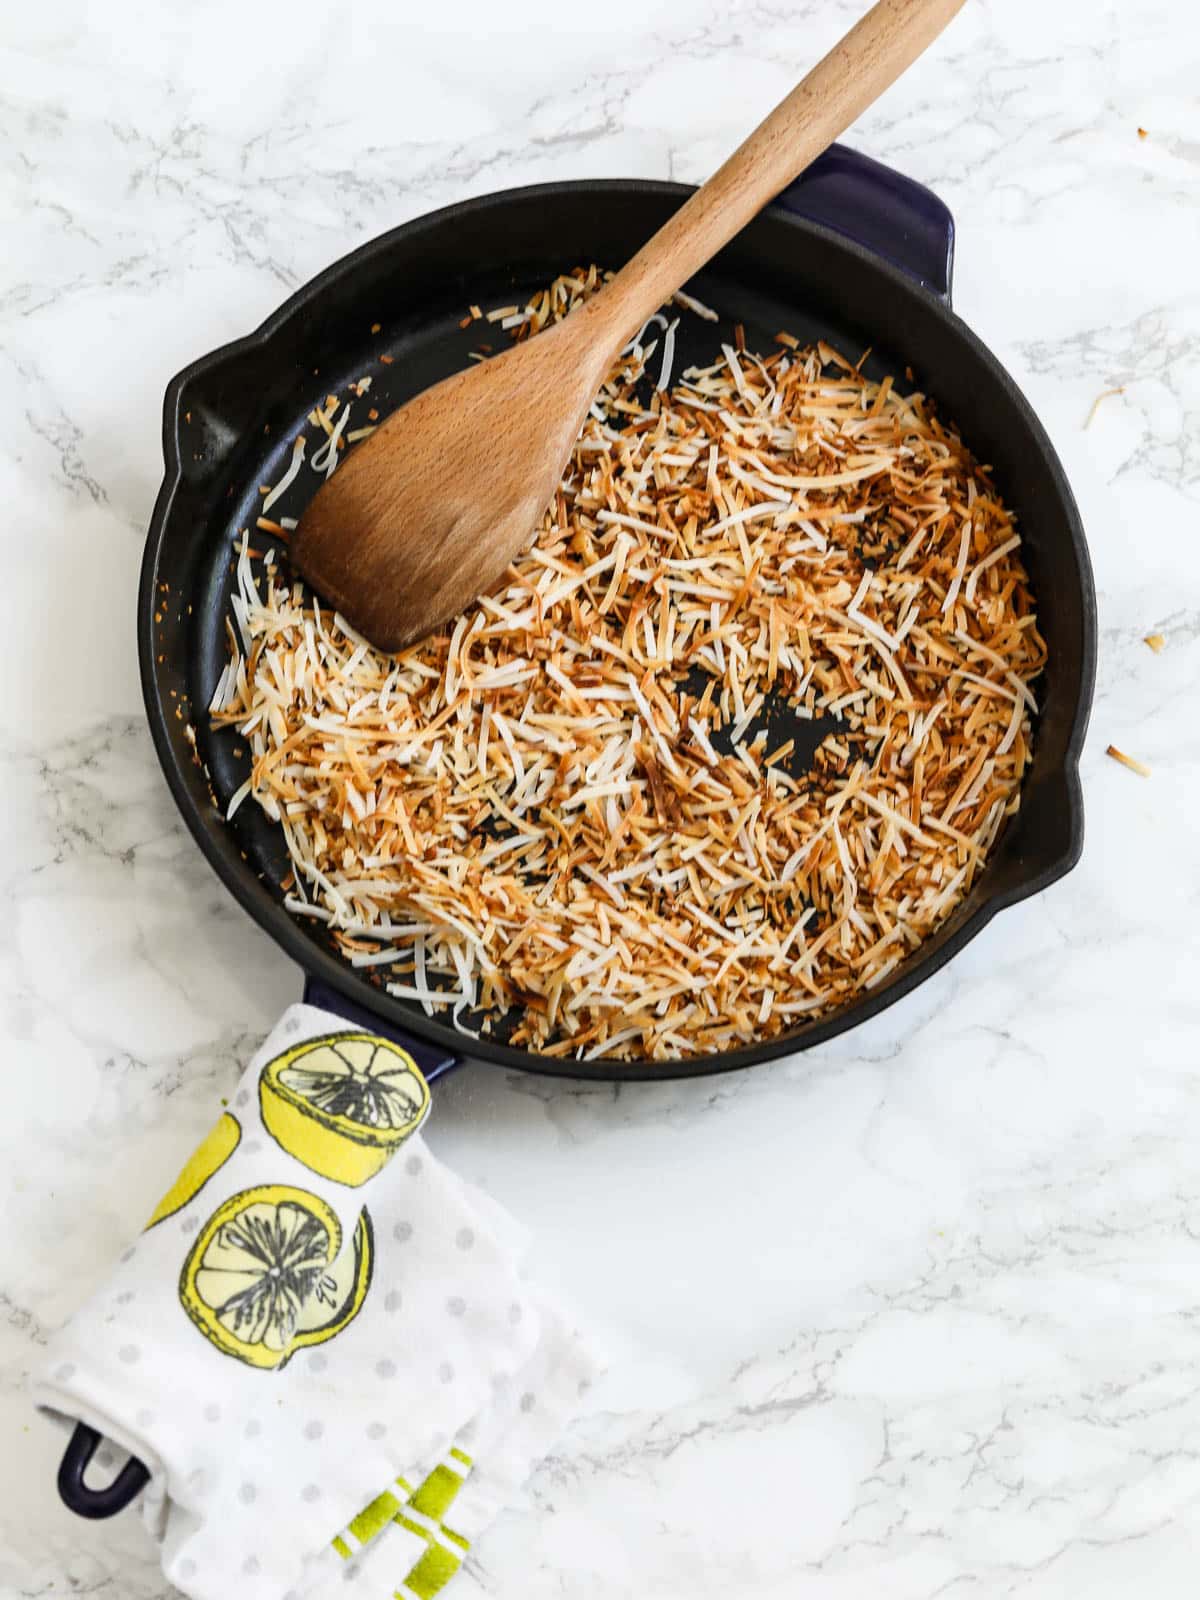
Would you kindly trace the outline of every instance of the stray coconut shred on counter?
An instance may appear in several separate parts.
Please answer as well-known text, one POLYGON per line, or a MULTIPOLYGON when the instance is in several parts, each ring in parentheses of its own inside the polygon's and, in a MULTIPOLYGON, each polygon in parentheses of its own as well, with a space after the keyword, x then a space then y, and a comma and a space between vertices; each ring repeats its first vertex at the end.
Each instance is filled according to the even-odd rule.
MULTIPOLYGON (((394 657, 375 649, 243 533, 238 556, 229 660, 209 709, 250 743, 252 771, 229 810, 251 798, 282 828, 293 868, 288 908, 325 924, 348 962, 376 970, 389 991, 477 1031, 553 1056, 673 1058, 718 1051, 790 1030, 878 985, 963 902, 1020 793, 1045 653, 1014 522, 987 474, 923 396, 870 380, 838 351, 779 335, 770 355, 724 344, 712 366, 675 373, 676 315, 713 315, 683 295, 669 315, 653 317, 610 372, 532 544, 497 587, 444 630, 394 657), (831 721, 812 763, 793 771, 794 739, 773 740, 767 713, 776 701, 798 719, 831 721)), ((527 305, 491 314, 518 339, 567 314, 603 281, 595 268, 561 278, 527 305)), ((335 468, 351 414, 334 401, 320 413, 324 474, 335 468)), ((261 528, 285 542, 289 524, 265 516, 302 466, 300 440, 286 474, 264 500, 261 528)))

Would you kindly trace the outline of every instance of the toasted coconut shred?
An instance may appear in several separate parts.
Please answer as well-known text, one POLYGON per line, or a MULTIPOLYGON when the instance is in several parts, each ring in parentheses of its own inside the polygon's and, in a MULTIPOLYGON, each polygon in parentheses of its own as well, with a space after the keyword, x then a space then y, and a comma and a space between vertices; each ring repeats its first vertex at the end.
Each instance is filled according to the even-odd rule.
MULTIPOLYGON (((923 398, 871 380, 836 350, 782 336, 769 356, 726 345, 712 366, 675 372, 675 322, 653 318, 608 375, 533 543, 498 586, 440 633, 395 657, 377 651, 266 553, 257 563, 241 538, 229 663, 212 698, 213 720, 248 740, 253 770, 229 810, 251 797, 283 830, 295 875, 287 906, 326 925, 346 959, 427 1011, 551 1056, 672 1058, 722 1050, 790 1030, 880 985, 964 900, 1017 800, 1031 748, 1032 684, 1046 661, 1016 530, 987 473, 923 398)), ((602 281, 595 268, 561 278, 525 307, 500 307, 491 317, 522 339, 567 314, 602 281)), ((330 405, 320 418, 328 448, 315 467, 332 471, 349 414, 330 405)), ((711 318, 705 307, 680 299, 681 313, 711 318)))

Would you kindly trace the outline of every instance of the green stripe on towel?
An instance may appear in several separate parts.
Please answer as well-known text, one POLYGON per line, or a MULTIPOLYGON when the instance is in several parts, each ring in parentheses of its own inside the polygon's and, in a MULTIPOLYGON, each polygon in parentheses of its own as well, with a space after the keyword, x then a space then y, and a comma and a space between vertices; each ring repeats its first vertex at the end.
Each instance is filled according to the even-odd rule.
POLYGON ((461 1564, 460 1559, 442 1546, 432 1543, 410 1572, 396 1594, 397 1600, 409 1600, 409 1596, 415 1596, 417 1600, 431 1600, 457 1572, 461 1564))
POLYGON ((350 1522, 349 1529, 360 1546, 369 1542, 393 1519, 400 1508, 401 1502, 391 1491, 384 1491, 350 1522))
POLYGON ((448 1452, 449 1459, 437 1465, 414 1491, 401 1475, 394 1482, 405 1498, 387 1489, 367 1506, 332 1543, 336 1552, 346 1561, 371 1542, 393 1521, 426 1542, 427 1548, 395 1592, 397 1600, 432 1600, 459 1568, 469 1545, 463 1536, 445 1526, 444 1519, 474 1464, 467 1454, 455 1447, 448 1452))
POLYGON ((440 1523, 465 1480, 465 1474, 458 1474, 445 1464, 440 1464, 431 1472, 412 1497, 410 1503, 412 1508, 440 1523))

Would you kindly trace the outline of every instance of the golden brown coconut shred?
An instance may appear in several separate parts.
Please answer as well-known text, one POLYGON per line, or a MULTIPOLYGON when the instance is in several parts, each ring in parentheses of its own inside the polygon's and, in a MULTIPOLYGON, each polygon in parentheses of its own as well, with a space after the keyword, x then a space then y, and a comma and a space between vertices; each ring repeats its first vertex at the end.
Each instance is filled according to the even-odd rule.
MULTIPOLYGON (((296 877, 290 908, 327 923, 347 959, 463 1027, 494 1031, 548 1054, 665 1058, 717 1051, 789 1030, 879 984, 963 901, 1018 796, 1030 752, 1032 689, 1046 657, 1013 521, 986 472, 922 396, 872 381, 829 346, 801 349, 787 336, 765 357, 727 347, 713 366, 676 375, 668 392, 644 396, 674 340, 666 323, 616 365, 584 429, 533 547, 451 627, 394 658, 376 651, 278 567, 239 560, 239 641, 214 699, 215 720, 247 737, 254 760, 248 793, 283 827, 296 877), (794 741, 765 723, 767 696, 784 696, 804 719, 836 718, 810 769, 789 770, 794 741)), ((565 314, 598 283, 595 269, 566 277, 502 322, 520 338, 565 314)))

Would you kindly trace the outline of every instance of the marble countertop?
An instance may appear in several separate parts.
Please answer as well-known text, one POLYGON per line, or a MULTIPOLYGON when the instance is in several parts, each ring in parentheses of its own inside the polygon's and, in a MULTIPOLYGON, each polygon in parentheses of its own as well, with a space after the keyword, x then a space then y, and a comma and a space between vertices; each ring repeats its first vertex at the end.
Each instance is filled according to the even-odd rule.
MULTIPOLYGON (((1096 566, 1102 630, 1099 686, 1083 770, 1089 837, 1081 868, 1044 895, 1000 917, 951 967, 882 1017, 814 1053, 734 1077, 620 1090, 471 1069, 446 1085, 430 1136, 438 1151, 537 1229, 536 1268, 573 1295, 616 1358, 589 1411, 456 1581, 457 1597, 668 1597, 1122 1596, 1146 1582, 1158 1600, 1192 1595, 1200 1536, 1200 841, 1189 796, 1200 774, 1200 111, 1194 85, 1200 22, 1183 1, 971 0, 944 42, 847 137, 943 195, 960 226, 955 304, 1016 375, 1053 435, 1080 498, 1096 566), (1105 757, 1110 740, 1152 766, 1146 781, 1105 757)), ((857 0, 643 0, 422 7, 419 24, 380 0, 324 10, 217 0, 203 8, 64 0, 6 15, 0 46, 4 266, 0 274, 0 476, 6 632, 0 690, 0 1034, 3 1050, 0 1270, 0 1595, 135 1600, 168 1593, 138 1518, 82 1524, 54 1496, 57 1436, 30 1414, 23 1384, 41 1345, 132 1233, 299 982, 219 886, 178 823, 143 726, 134 649, 134 583, 159 471, 159 408, 167 378, 196 354, 250 329, 314 271, 377 232, 439 204, 515 183, 603 174, 701 179, 861 8, 857 0)))

